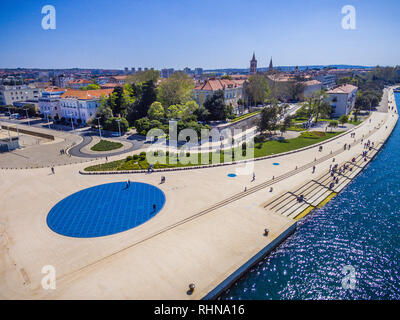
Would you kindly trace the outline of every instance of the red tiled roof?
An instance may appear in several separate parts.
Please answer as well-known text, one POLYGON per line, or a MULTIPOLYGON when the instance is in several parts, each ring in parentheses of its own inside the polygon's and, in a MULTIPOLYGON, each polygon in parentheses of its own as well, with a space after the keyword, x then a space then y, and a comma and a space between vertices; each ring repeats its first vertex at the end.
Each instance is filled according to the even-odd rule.
POLYGON ((87 90, 77 90, 67 89, 67 91, 66 92, 62 94, 61 98, 65 98, 66 99, 70 98, 71 99, 88 100, 100 98, 102 96, 109 96, 113 91, 113 89, 107 89, 87 90))
POLYGON ((120 76, 112 76, 113 79, 120 80, 124 80, 128 77, 126 75, 122 75, 120 76))
POLYGON ((46 92, 58 92, 65 91, 66 89, 55 86, 50 86, 52 87, 48 87, 43 90, 46 92))
POLYGON ((114 88, 118 86, 123 86, 119 83, 105 83, 99 86, 103 89, 111 88, 114 88))
POLYGON ((72 80, 67 83, 69 84, 91 84, 92 82, 88 80, 84 79, 80 79, 76 80, 72 80))
POLYGON ((195 87, 195 90, 204 90, 209 91, 224 90, 224 88, 227 88, 231 86, 234 87, 241 87, 245 81, 246 80, 239 80, 219 79, 210 79, 195 87))
POLYGON ((347 94, 353 92, 353 91, 358 89, 359 88, 355 86, 350 84, 345 84, 347 85, 342 85, 334 88, 326 92, 329 94, 329 93, 340 94, 347 94))

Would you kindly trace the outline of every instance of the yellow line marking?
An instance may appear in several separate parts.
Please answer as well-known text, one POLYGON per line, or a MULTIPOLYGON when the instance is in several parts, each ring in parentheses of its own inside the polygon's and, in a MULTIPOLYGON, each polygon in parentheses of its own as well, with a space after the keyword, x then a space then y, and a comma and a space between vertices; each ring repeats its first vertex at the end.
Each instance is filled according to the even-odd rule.
POLYGON ((312 211, 315 207, 314 206, 310 206, 308 207, 294 218, 295 220, 299 220, 305 216, 312 211))
POLYGON ((313 209, 317 208, 321 208, 324 206, 336 196, 338 194, 335 192, 333 192, 330 194, 322 201, 315 207, 311 205, 308 207, 294 218, 296 221, 299 220, 309 214, 313 209))
POLYGON ((336 192, 332 192, 331 194, 327 196, 324 200, 317 205, 317 208, 321 208, 327 204, 331 199, 337 195, 337 193, 336 192))

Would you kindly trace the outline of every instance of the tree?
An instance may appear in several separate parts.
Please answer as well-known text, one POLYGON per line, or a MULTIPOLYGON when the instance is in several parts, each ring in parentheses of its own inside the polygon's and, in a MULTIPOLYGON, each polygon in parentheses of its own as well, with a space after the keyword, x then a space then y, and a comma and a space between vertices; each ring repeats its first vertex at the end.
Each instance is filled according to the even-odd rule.
POLYGON ((132 85, 133 94, 136 98, 134 103, 129 104, 127 110, 128 114, 127 117, 128 121, 132 124, 139 119, 147 116, 147 113, 150 106, 156 99, 156 91, 154 82, 151 80, 145 82, 132 85))
POLYGON ((255 75, 251 75, 248 79, 247 90, 248 92, 255 104, 262 103, 270 96, 270 90, 267 82, 264 76, 262 75, 257 74, 255 75))
POLYGON ((232 119, 234 118, 234 109, 232 105, 233 104, 230 104, 225 106, 225 118, 232 119))
POLYGON ((106 120, 104 124, 104 129, 107 130, 117 132, 119 132, 119 128, 121 130, 121 134, 122 133, 126 132, 129 128, 129 124, 127 120, 125 118, 121 118, 113 117, 111 118, 106 120), (118 126, 118 119, 120 123, 118 126))
POLYGON ((151 81, 156 84, 160 77, 160 72, 157 70, 148 70, 146 71, 139 71, 134 74, 135 75, 129 76, 127 78, 127 82, 130 83, 136 84, 146 82, 151 81))
POLYGON ((196 111, 195 109, 195 113, 199 121, 205 121, 210 117, 210 113, 204 106, 200 106, 196 111))
POLYGON ((343 115, 341 116, 340 116, 338 120, 340 124, 344 125, 344 124, 348 122, 348 117, 347 115, 343 115))
POLYGON ((329 116, 330 116, 332 110, 331 106, 327 100, 327 95, 325 91, 321 90, 322 91, 317 91, 313 93, 311 100, 312 101, 311 108, 313 110, 313 114, 316 118, 315 122, 317 123, 320 115, 329 116))
POLYGON ((97 109, 96 113, 96 117, 101 117, 100 122, 103 126, 104 125, 105 121, 113 117, 113 112, 110 106, 109 100, 107 98, 103 97, 100 100, 100 105, 97 109))
POLYGON ((209 119, 212 120, 225 120, 226 118, 225 107, 224 92, 221 90, 217 90, 219 91, 215 91, 213 95, 208 95, 203 105, 208 110, 209 114, 209 119))
POLYGON ((110 104, 114 114, 117 115, 124 117, 127 115, 127 99, 126 94, 128 93, 124 91, 124 88, 117 86, 112 93, 109 98, 110 100, 110 104))
POLYGON ((276 130, 278 120, 278 116, 279 112, 278 107, 274 105, 270 107, 266 107, 261 110, 260 118, 257 125, 259 132, 263 132, 268 130, 270 133, 274 130, 276 130))
POLYGON ((182 72, 176 72, 167 79, 161 82, 158 88, 157 93, 157 100, 163 104, 167 109, 170 105, 179 104, 184 104, 192 99, 192 95, 194 87, 194 82, 189 76, 182 72))
POLYGON ((180 118, 181 112, 181 106, 179 105, 173 105, 169 106, 166 112, 167 118, 170 119, 176 119, 180 118))
POLYGON ((182 106, 181 113, 180 117, 182 118, 186 118, 189 116, 194 114, 195 112, 199 107, 196 101, 192 100, 187 102, 182 106))
POLYGON ((137 119, 139 120, 135 121, 135 126, 137 133, 144 135, 146 135, 147 132, 150 128, 150 123, 149 119, 145 117, 146 118, 137 119))
POLYGON ((355 103, 355 108, 360 110, 370 110, 371 106, 371 101, 367 98, 369 97, 365 96, 360 92, 358 92, 357 95, 355 103))
POLYGON ((85 87, 82 87, 79 89, 84 90, 97 90, 102 88, 97 84, 89 84, 89 85, 85 87))
POLYGON ((148 116, 150 120, 161 120, 164 118, 165 114, 164 108, 160 102, 156 101, 157 102, 153 102, 148 111, 148 116))
POLYGON ((289 128, 291 124, 292 120, 293 119, 289 116, 286 116, 284 119, 283 123, 280 128, 281 135, 287 131, 287 128, 289 128))
POLYGON ((331 121, 328 126, 329 127, 331 127, 331 133, 333 130, 333 128, 337 128, 338 126, 338 121, 334 120, 335 121, 331 121))

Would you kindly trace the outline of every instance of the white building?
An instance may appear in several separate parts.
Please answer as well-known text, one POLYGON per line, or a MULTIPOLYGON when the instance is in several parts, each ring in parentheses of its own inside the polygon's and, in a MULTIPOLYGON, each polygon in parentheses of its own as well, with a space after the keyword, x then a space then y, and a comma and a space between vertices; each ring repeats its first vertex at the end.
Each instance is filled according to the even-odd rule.
POLYGON ((321 82, 323 89, 330 89, 336 85, 336 76, 333 74, 324 73, 320 73, 320 74, 314 76, 313 79, 318 81, 321 82))
POLYGON ((113 89, 101 89, 97 90, 90 90, 86 91, 82 90, 68 90, 60 96, 61 117, 68 119, 72 118, 74 122, 78 123, 79 118, 83 124, 94 117, 96 113, 97 109, 100 105, 100 101, 101 97, 106 97, 110 95, 113 91, 113 89))
POLYGON ((0 85, 0 105, 13 105, 14 102, 21 102, 29 100, 37 100, 41 95, 42 89, 33 86, 21 85, 12 85, 14 86, 6 85, 0 85))
POLYGON ((57 87, 49 87, 44 89, 42 93, 42 97, 38 99, 40 113, 44 115, 46 120, 49 118, 52 119, 55 117, 61 118, 61 114, 60 99, 61 95, 66 91, 66 89, 57 87))
POLYGON ((315 92, 320 91, 321 91, 322 87, 322 85, 320 81, 314 80, 311 80, 303 82, 304 86, 304 89, 303 94, 304 98, 308 98, 312 97, 315 92))
POLYGON ((332 107, 333 115, 334 117, 338 117, 342 115, 348 115, 354 107, 358 89, 357 87, 349 84, 338 86, 328 91, 327 92, 328 96, 328 100, 332 107))

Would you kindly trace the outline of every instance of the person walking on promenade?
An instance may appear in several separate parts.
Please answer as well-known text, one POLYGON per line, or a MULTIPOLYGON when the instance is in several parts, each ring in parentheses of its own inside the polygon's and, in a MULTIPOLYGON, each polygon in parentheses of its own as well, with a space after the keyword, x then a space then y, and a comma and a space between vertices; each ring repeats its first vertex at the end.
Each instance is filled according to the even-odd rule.
POLYGON ((315 173, 316 167, 314 164, 312 171, 313 175, 315 173))
POLYGON ((54 167, 51 167, 51 171, 53 175, 55 174, 55 170, 54 167))
POLYGON ((255 173, 253 171, 253 176, 252 181, 255 181, 255 173))

